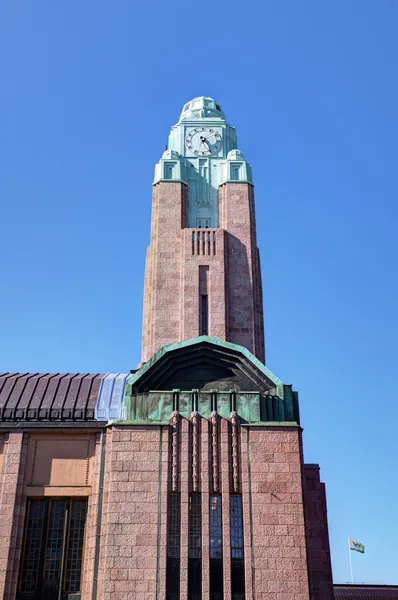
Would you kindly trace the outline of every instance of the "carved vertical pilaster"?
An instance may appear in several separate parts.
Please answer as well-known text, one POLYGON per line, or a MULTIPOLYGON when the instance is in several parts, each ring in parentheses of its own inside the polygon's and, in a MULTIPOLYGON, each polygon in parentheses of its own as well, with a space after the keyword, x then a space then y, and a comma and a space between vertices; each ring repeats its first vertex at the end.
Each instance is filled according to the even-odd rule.
POLYGON ((211 468, 210 437, 211 425, 209 420, 203 419, 200 424, 201 428, 201 460, 200 464, 201 470, 201 482, 202 508, 202 596, 201 600, 209 600, 210 596, 210 528, 209 523, 210 519, 209 498, 209 493, 211 490, 211 468))
POLYGON ((190 479, 189 458, 190 450, 189 446, 190 428, 190 424, 188 419, 180 417, 180 426, 179 431, 181 454, 180 461, 179 485, 181 501, 181 520, 180 537, 181 541, 180 548, 180 591, 179 600, 188 600, 188 558, 189 536, 189 497, 190 479))
POLYGON ((231 585, 231 547, 230 524, 230 492, 232 488, 230 468, 230 422, 222 417, 219 421, 220 425, 219 429, 220 433, 219 445, 220 449, 220 469, 221 473, 220 482, 220 491, 222 494, 222 515, 223 559, 223 585, 224 589, 223 600, 232 600, 231 585))
POLYGON ((192 492, 200 492, 200 425, 200 418, 198 412, 194 411, 191 416, 192 430, 192 492))
POLYGON ((179 438, 180 420, 179 413, 175 410, 172 414, 170 423, 171 427, 171 492, 178 492, 179 475, 179 471, 178 467, 179 461, 179 438))
POLYGON ((239 493, 239 452, 238 445, 239 423, 238 416, 236 411, 232 411, 230 415, 231 427, 231 436, 232 470, 232 475, 233 493, 239 493))
POLYGON ((212 469, 212 484, 213 492, 217 494, 220 490, 219 481, 219 435, 218 429, 219 425, 218 420, 218 415, 216 411, 211 412, 211 447, 212 469))

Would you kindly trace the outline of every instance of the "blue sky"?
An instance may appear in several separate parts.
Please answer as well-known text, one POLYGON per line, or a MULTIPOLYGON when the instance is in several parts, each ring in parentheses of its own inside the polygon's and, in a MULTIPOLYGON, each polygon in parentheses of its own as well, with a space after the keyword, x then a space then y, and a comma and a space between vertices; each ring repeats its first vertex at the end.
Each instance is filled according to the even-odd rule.
POLYGON ((0 363, 4 371, 125 372, 139 362, 145 249, 149 241, 152 171, 166 144, 169 127, 177 121, 183 103, 198 95, 210 95, 222 103, 229 122, 237 127, 240 148, 252 164, 255 179, 258 237, 262 260, 268 368, 299 391, 306 462, 320 462, 327 493, 334 578, 337 583, 349 581, 348 535, 366 544, 366 555, 353 555, 354 575, 358 582, 398 583, 397 454, 397 344, 398 58, 398 4, 396 0, 307 0, 221 1, 213 3, 76 0, 60 2, 3 2, 0 11, 1 96, 0 172, 1 228, 0 363))

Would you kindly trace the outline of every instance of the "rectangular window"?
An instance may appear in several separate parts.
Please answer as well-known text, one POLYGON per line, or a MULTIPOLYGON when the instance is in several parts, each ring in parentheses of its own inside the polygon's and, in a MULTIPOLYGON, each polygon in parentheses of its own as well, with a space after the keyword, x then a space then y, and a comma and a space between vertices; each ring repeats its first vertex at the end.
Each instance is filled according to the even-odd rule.
POLYGON ((211 495, 209 508, 210 512, 210 600, 223 600, 223 557, 222 534, 222 497, 218 495, 211 495))
POLYGON ((201 548, 201 496, 198 494, 191 494, 189 498, 189 529, 188 552, 188 600, 201 600, 202 559, 201 548))
POLYGON ((244 600, 245 596, 244 561, 244 549, 243 526, 242 501, 241 496, 236 495, 230 496, 230 521, 231 543, 231 578, 232 600, 244 600))
POLYGON ((62 499, 60 500, 52 499, 50 506, 50 511, 47 532, 47 540, 45 554, 44 582, 47 588, 58 586, 60 579, 60 573, 64 542, 65 517, 66 501, 62 499))
POLYGON ((200 335, 208 335, 208 295, 202 295, 201 298, 201 304, 200 325, 200 335))
POLYGON ((174 163, 166 163, 164 166, 165 179, 169 180, 173 179, 174 173, 174 163))
POLYGON ((25 525, 25 537, 24 550, 21 565, 21 572, 19 590, 21 592, 27 593, 36 592, 38 585, 38 581, 42 551, 42 542, 44 538, 45 520, 47 505, 46 501, 38 500, 28 501, 26 524, 25 525))
POLYGON ((83 551, 84 527, 86 519, 87 503, 85 500, 76 500, 72 503, 70 516, 69 535, 66 562, 65 592, 70 593, 75 593, 79 591, 80 587, 80 574, 82 569, 83 551))
POLYGON ((238 164, 231 164, 231 180, 235 181, 239 181, 240 177, 240 165, 238 164))
POLYGON ((87 507, 87 499, 48 498, 28 500, 21 565, 17 599, 35 600, 41 598, 62 598, 67 597, 68 593, 80 591, 81 576, 83 555, 83 545, 87 507))
POLYGON ((178 600, 180 592, 180 531, 181 527, 180 508, 180 494, 170 494, 168 498, 167 533, 167 558, 166 581, 166 600, 178 600))

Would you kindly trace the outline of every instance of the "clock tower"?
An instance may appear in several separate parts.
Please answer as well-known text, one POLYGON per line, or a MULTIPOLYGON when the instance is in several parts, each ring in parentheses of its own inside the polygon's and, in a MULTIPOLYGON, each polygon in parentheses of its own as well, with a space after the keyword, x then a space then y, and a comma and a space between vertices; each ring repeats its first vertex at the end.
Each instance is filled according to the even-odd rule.
POLYGON ((256 239, 254 192, 251 168, 238 148, 235 128, 227 123, 222 107, 211 98, 198 97, 184 105, 179 121, 171 127, 167 149, 156 166, 153 190, 151 236, 146 261, 142 350, 142 361, 146 362, 163 346, 203 335, 207 335, 244 346, 265 363, 262 294, 260 262, 256 239))
POLYGON ((325 495, 318 464, 304 464, 298 393, 265 366, 261 283, 251 170, 237 146, 236 130, 226 122, 221 106, 209 97, 198 97, 185 105, 178 123, 171 128, 168 147, 156 167, 153 194, 151 237, 146 261, 142 365, 129 373, 0 373, 0 514, 5 516, 0 522, 0 598, 7 600, 268 600, 334 600, 325 495))

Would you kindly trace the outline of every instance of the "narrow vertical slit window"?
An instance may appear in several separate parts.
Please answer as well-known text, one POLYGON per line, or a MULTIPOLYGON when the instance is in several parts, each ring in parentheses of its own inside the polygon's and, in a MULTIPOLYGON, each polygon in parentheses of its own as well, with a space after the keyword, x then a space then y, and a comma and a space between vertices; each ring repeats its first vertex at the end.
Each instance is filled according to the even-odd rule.
POLYGON ((232 600, 245 600, 244 558, 243 518, 242 509, 242 499, 240 495, 232 495, 230 498, 230 519, 231 541, 231 580, 232 600))
POLYGON ((167 559, 166 582, 166 600, 179 600, 180 590, 180 547, 181 543, 180 536, 181 525, 180 512, 180 494, 170 494, 168 498, 167 533, 167 559))
POLYGON ((201 520, 201 494, 191 494, 189 497, 189 529, 188 552, 188 600, 201 600, 202 559, 202 543, 201 520))
POLYGON ((201 330, 200 335, 208 335, 208 296, 206 295, 202 295, 201 298, 201 330))
MULTIPOLYGON (((199 321, 198 325, 199 335, 209 335, 209 310, 208 297, 209 265, 199 265, 199 280, 198 284, 199 290, 199 296, 198 300, 199 308, 199 321)), ((207 232, 202 232, 202 234, 205 238, 207 232)))
POLYGON ((222 532, 222 497, 219 495, 210 495, 210 502, 209 510, 210 514, 210 600, 223 600, 223 555, 222 532))

